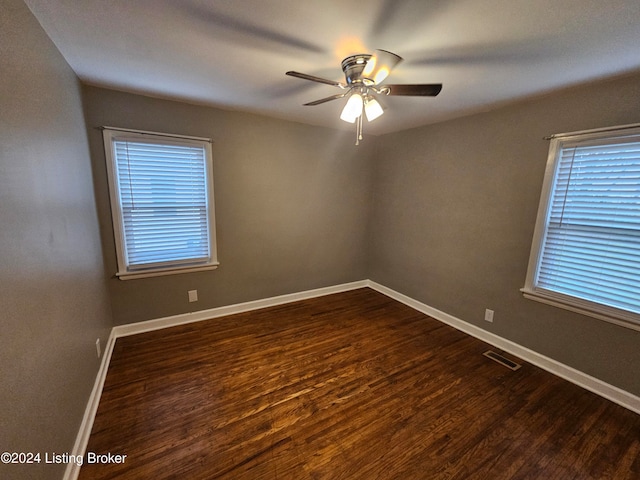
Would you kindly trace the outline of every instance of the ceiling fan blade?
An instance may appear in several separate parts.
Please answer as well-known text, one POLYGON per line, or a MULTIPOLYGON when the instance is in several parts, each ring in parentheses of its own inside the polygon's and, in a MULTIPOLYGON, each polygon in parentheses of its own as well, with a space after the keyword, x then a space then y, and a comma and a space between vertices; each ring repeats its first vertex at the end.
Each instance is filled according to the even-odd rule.
POLYGON ((346 85, 342 83, 307 74, 302 73, 294 71, 287 71, 286 75, 312 81, 342 88, 346 88, 346 85))
POLYGON ((394 96, 437 96, 440 92, 442 88, 442 84, 389 84, 383 85, 383 89, 388 91, 387 95, 394 96))
POLYGON ((342 98, 348 94, 350 92, 346 92, 342 93, 331 96, 304 104, 304 106, 313 106, 318 105, 334 100, 342 98))

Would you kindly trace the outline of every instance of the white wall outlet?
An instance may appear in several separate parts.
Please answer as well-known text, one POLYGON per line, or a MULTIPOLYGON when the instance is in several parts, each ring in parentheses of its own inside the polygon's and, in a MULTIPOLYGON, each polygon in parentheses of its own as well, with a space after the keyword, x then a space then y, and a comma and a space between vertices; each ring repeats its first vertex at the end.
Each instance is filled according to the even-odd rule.
POLYGON ((197 290, 192 290, 188 291, 188 296, 189 302, 194 302, 198 301, 198 294, 197 290))
POLYGON ((98 338, 95 343, 96 347, 97 355, 98 360, 101 356, 101 353, 100 338, 98 338))
POLYGON ((494 311, 489 309, 486 309, 485 312, 485 318, 484 316, 485 321, 489 322, 493 322, 494 315, 494 311))

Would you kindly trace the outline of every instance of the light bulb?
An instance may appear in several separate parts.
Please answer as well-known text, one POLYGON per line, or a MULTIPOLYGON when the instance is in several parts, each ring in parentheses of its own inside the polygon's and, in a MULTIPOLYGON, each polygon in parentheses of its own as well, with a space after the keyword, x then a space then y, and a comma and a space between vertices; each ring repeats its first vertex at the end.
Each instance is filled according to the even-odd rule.
POLYGON ((361 116, 363 107, 363 100, 362 96, 358 93, 353 93, 350 97, 345 105, 340 117, 342 120, 350 123, 354 123, 357 118, 361 116))

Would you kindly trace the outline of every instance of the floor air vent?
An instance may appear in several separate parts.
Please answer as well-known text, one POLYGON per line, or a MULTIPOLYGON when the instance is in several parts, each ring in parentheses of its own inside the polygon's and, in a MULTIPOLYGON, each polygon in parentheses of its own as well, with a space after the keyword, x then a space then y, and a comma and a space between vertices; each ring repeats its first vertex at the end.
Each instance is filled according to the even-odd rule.
POLYGON ((516 363, 509 359, 493 351, 490 350, 483 353, 483 355, 501 364, 514 371, 522 367, 520 364, 516 363))

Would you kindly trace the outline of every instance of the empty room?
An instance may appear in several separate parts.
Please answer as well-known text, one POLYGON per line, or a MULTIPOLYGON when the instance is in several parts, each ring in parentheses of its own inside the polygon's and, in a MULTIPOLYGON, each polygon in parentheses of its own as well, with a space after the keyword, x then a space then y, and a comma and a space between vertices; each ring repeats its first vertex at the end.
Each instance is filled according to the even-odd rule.
POLYGON ((370 2, 220 0, 0 0, 0 299, 2 334, 0 342, 0 479, 192 479, 640 479, 640 48, 640 4, 635 0, 484 1, 468 0, 374 0, 370 2))

